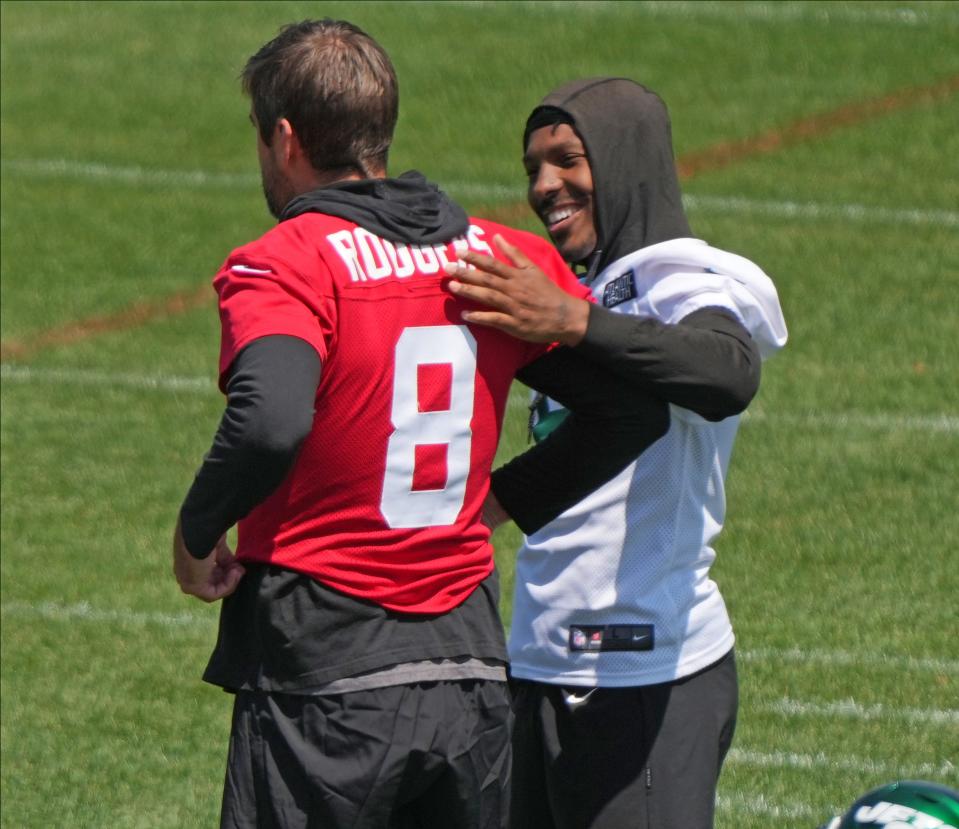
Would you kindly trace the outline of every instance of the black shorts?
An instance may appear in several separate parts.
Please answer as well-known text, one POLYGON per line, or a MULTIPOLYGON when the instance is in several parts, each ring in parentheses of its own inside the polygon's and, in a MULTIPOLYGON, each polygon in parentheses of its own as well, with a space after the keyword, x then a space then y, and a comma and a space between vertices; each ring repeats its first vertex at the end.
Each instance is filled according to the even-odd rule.
POLYGON ((235 829, 443 829, 498 829, 505 824, 510 758, 509 732, 510 712, 507 684, 483 679, 421 683, 331 695, 316 696, 239 692, 235 700, 220 827, 235 829))
POLYGON ((670 683, 624 688, 571 688, 513 679, 514 712, 512 801, 509 829, 710 829, 713 825, 717 780, 735 728, 738 698, 735 660, 732 651, 715 664, 691 676, 670 683))

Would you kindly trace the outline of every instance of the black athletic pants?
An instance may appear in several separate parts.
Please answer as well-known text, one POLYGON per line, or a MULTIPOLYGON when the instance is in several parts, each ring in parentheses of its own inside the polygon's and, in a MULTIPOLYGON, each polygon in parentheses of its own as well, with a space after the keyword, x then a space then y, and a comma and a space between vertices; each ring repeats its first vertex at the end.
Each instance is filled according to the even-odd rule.
POLYGON ((508 689, 504 682, 464 680, 412 684, 333 695, 311 696, 241 692, 236 695, 221 819, 223 829, 480 829, 499 829, 505 823, 510 762, 508 689))
POLYGON ((732 740, 738 704, 738 686, 733 652, 698 673, 675 682, 627 688, 571 688, 513 679, 514 714, 512 800, 509 829, 712 829, 716 787, 722 764, 732 740))

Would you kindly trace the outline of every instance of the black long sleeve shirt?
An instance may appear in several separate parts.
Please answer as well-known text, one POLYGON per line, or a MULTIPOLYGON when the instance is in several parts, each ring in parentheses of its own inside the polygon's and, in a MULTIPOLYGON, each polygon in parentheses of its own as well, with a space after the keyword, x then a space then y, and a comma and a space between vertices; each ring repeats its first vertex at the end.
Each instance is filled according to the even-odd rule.
MULTIPOLYGON (((197 557, 207 556, 221 535, 278 487, 293 464, 300 445, 310 432, 315 397, 321 372, 320 359, 311 346, 293 336, 270 336, 254 341, 235 358, 226 387, 228 404, 212 444, 181 508, 181 523, 186 548, 197 557)), ((556 348, 533 363, 522 375, 533 386, 569 408, 572 414, 545 447, 533 447, 523 475, 532 475, 543 484, 526 502, 513 504, 514 520, 527 531, 554 518, 622 469, 638 454, 667 431, 669 422, 667 405, 639 386, 625 386, 617 375, 567 348, 556 348)))
MULTIPOLYGON (((718 421, 742 412, 758 390, 761 361, 759 351, 746 329, 728 310, 713 307, 697 310, 673 326, 648 318, 617 314, 591 304, 586 336, 572 351, 588 360, 595 370, 607 369, 619 376, 621 388, 644 392, 652 397, 686 408, 709 420, 718 421)), ((545 440, 492 473, 491 488, 505 511, 529 535, 614 475, 605 475, 611 465, 595 470, 594 464, 607 464, 619 449, 604 445, 604 434, 589 435, 585 443, 570 444, 562 433, 565 422, 545 440), (564 480, 556 478, 550 462, 562 451, 572 454, 566 464, 580 464, 581 496, 568 504, 563 496, 564 480), (566 441, 561 448, 553 443, 556 439, 566 441)), ((524 369, 517 377, 531 387, 541 389, 547 376, 558 370, 547 355, 524 369)))
MULTIPOLYGON (((518 379, 565 405, 575 413, 542 444, 537 445, 493 474, 493 491, 513 520, 527 533, 535 531, 616 474, 668 429, 667 402, 687 408, 712 421, 742 412, 758 389, 761 362, 758 349, 741 323, 724 308, 701 308, 673 326, 648 318, 616 314, 592 305, 586 336, 576 348, 556 348, 523 369, 518 379)), ((228 404, 211 447, 180 511, 185 544, 196 557, 206 557, 220 536, 282 483, 311 427, 314 401, 321 371, 319 356, 306 342, 290 336, 273 336, 254 341, 234 361, 227 384, 228 404)))

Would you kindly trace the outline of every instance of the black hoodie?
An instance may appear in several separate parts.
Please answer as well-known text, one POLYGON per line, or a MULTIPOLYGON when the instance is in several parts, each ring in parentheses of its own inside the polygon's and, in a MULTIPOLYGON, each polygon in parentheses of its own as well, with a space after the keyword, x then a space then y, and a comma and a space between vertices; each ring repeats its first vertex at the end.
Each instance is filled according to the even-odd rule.
MULTIPOLYGON (((588 281, 612 263, 633 252, 658 243, 693 236, 683 208, 674 159, 670 121, 665 104, 658 95, 638 83, 621 77, 580 79, 563 85, 546 95, 529 116, 523 134, 524 151, 534 129, 557 123, 558 109, 584 142, 593 181, 593 215, 598 244, 588 260, 588 281)), ((629 384, 714 421, 743 411, 758 389, 761 359, 758 348, 743 325, 728 310, 704 307, 672 326, 653 319, 614 313, 597 304, 591 306, 587 332, 575 351, 619 374, 629 384)))
POLYGON ((608 264, 638 249, 668 240, 693 236, 683 209, 673 153, 670 121, 666 106, 658 95, 639 84, 625 78, 590 78, 565 84, 548 94, 530 116, 524 135, 524 151, 530 134, 546 109, 559 109, 568 115, 587 152, 593 180, 594 221, 597 235, 596 261, 590 261, 590 271, 597 273, 608 264))
POLYGON ((290 201, 281 213, 281 222, 309 212, 315 212, 346 219, 387 240, 417 245, 443 243, 466 233, 469 223, 466 211, 417 171, 409 171, 396 178, 345 180, 299 196, 290 201))

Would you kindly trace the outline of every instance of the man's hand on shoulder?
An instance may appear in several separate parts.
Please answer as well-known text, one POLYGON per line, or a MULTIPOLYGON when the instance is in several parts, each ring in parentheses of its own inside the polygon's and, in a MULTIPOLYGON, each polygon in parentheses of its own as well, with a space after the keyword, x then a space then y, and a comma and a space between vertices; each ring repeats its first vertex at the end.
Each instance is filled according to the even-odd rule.
POLYGON ((455 296, 484 306, 491 310, 467 310, 461 315, 467 322, 494 327, 517 338, 532 342, 556 342, 572 346, 578 344, 585 334, 589 316, 589 302, 572 296, 557 285, 518 248, 506 242, 499 234, 493 241, 511 262, 512 266, 488 256, 468 251, 459 253, 459 258, 469 265, 448 265, 445 270, 453 278, 447 285, 455 296))
POLYGON ((206 602, 213 602, 232 594, 236 589, 245 571, 242 565, 238 562, 227 544, 225 536, 220 538, 215 548, 206 557, 199 559, 194 557, 186 547, 183 537, 180 521, 178 519, 173 540, 173 569, 175 577, 182 591, 206 602))

